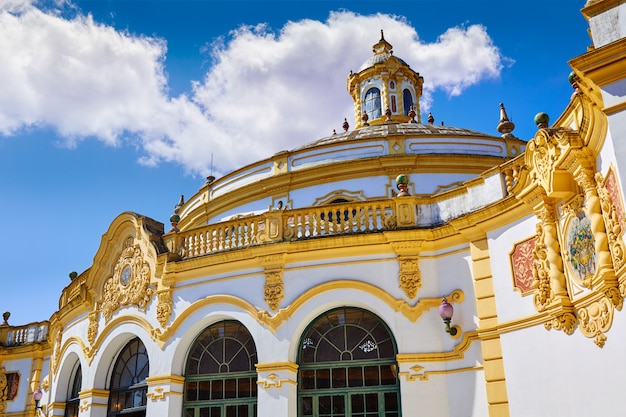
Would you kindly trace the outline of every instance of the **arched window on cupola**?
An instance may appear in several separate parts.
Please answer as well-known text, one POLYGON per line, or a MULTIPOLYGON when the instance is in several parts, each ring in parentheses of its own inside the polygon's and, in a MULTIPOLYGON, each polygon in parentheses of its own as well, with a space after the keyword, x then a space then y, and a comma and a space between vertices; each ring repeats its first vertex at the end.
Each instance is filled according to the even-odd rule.
POLYGON ((375 87, 371 87, 367 92, 365 96, 365 110, 370 120, 372 120, 381 117, 381 99, 380 90, 375 87))
POLYGON ((411 93, 409 89, 404 89, 403 92, 403 99, 404 115, 408 115, 410 108, 413 104, 413 98, 411 93))

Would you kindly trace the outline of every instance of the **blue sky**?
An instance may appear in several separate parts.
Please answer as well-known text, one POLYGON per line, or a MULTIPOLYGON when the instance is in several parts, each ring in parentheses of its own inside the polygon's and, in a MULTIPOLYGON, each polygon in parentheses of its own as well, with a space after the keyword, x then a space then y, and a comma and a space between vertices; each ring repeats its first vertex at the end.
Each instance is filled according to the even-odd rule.
POLYGON ((591 43, 581 10, 584 0, 340 1, 172 1, 128 0, 54 1, 4 0, 0 4, 0 199, 0 215, 4 224, 0 235, 1 285, 0 311, 11 311, 11 325, 47 320, 56 311, 61 290, 69 283, 68 273, 88 269, 111 221, 123 211, 133 211, 163 222, 168 230, 168 219, 181 194, 190 197, 201 187, 209 173, 218 176, 284 149, 293 149, 340 130, 344 117, 354 126, 351 101, 345 87, 346 76, 368 58, 382 28, 395 53, 424 77, 423 119, 431 111, 438 123, 496 134, 500 101, 517 127, 513 133, 526 141, 534 135, 533 115, 543 110, 555 120, 569 102, 572 90, 568 82, 568 60, 585 52, 591 43))

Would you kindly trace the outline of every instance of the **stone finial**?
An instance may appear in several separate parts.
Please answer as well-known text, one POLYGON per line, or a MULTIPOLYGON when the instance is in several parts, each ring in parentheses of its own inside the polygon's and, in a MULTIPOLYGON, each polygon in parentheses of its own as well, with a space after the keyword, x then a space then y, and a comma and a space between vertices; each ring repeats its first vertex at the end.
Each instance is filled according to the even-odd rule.
POLYGON ((368 122, 369 116, 368 116, 366 111, 363 111, 363 115, 362 115, 361 119, 363 123, 363 126, 369 126, 368 122))
POLYGON ((429 112, 428 119, 427 117, 427 122, 432 125, 432 123, 433 125, 435 120, 434 118, 432 114, 432 113, 429 112))
POLYGON ((392 121, 391 116, 392 115, 391 111, 389 107, 387 107, 385 111, 385 117, 386 115, 385 121, 392 121))
POLYGON ((9 325, 8 320, 10 317, 11 313, 9 311, 5 311, 2 316, 4 321, 2 324, 3 325, 7 326, 9 325))
POLYGON ((344 130, 344 132, 347 132, 349 128, 349 125, 347 121, 347 118, 344 118, 344 122, 342 126, 344 130))
POLYGON ((409 181, 408 176, 404 175, 405 174, 401 174, 396 177, 396 184, 399 191, 400 192, 396 195, 399 197, 408 196, 410 195, 408 191, 408 183, 409 181))
POLYGON ((580 93, 580 87, 578 83, 579 80, 578 77, 574 71, 573 71, 569 74, 568 79, 568 80, 572 86, 576 93, 580 93))
POLYGON ((415 106, 413 105, 411 105, 409 110, 408 115, 411 119, 410 118, 410 123, 417 123, 417 121, 415 119, 415 118, 417 114, 415 110, 415 106))
POLYGON ((333 131, 332 135, 336 135, 336 131, 334 128, 333 131))
POLYGON ((76 271, 73 271, 69 273, 69 277, 71 281, 75 280, 77 278, 78 274, 76 271))
POLYGON ((509 120, 503 103, 500 103, 500 118, 499 122, 497 126, 497 130, 501 133, 503 138, 509 138, 514 137, 511 132, 515 129, 515 124, 509 120))
POLYGON ((538 129, 542 129, 550 127, 549 126, 549 115, 543 112, 540 112, 535 115, 534 120, 535 124, 537 125, 538 129))

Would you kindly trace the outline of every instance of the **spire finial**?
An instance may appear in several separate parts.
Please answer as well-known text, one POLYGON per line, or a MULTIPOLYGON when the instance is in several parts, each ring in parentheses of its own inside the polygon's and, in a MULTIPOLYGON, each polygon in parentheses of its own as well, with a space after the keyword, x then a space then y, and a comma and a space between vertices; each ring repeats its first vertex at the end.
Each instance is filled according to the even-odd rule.
POLYGON ((497 126, 497 130, 501 133, 503 138, 515 137, 510 133, 514 130, 515 126, 513 122, 509 120, 503 103, 500 103, 500 118, 499 122, 497 126))
POLYGON ((381 34, 381 41, 385 40, 384 37, 383 29, 380 30, 381 34))

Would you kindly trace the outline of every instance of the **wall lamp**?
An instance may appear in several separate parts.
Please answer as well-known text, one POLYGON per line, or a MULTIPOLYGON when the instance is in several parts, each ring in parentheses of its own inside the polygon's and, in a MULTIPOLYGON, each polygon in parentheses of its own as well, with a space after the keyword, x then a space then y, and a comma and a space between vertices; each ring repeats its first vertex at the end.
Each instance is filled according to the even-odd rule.
POLYGON ((42 406, 40 404, 40 400, 42 399, 43 393, 40 387, 33 393, 33 398, 35 402, 35 415, 39 415, 40 411, 42 410, 42 406))
POLYGON ((451 320, 453 316, 454 310, 453 306, 448 302, 447 298, 444 297, 438 309, 440 317, 442 318, 445 324, 445 331, 451 335, 451 336, 455 336, 457 334, 458 330, 457 326, 451 326, 451 320))

